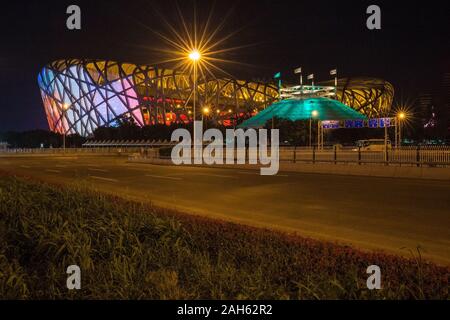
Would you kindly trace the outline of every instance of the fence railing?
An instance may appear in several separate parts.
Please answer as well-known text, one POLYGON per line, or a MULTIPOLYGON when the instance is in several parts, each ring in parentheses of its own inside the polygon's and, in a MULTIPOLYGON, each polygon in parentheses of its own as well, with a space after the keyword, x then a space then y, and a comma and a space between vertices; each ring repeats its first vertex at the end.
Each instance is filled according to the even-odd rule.
POLYGON ((172 146, 176 144, 176 142, 165 140, 138 140, 134 141, 130 140, 104 140, 100 141, 88 141, 82 145, 83 147, 94 148, 117 147, 157 147, 172 146))
POLYGON ((389 165, 390 164, 423 166, 421 165, 436 166, 446 166, 450 165, 450 146, 403 146, 405 147, 391 148, 381 151, 367 151, 357 147, 345 148, 325 147, 321 149, 300 147, 284 147, 280 148, 280 161, 321 163, 319 162, 336 163, 379 164, 389 165))
POLYGON ((105 147, 101 148, 40 148, 14 148, 4 149, 0 150, 0 155, 15 154, 40 154, 44 155, 67 154, 88 154, 92 153, 99 154, 109 154, 132 153, 141 152, 142 148, 140 147, 105 147))
MULTIPOLYGON (((395 165, 436 166, 450 166, 450 146, 406 146, 398 148, 391 148, 381 151, 367 151, 360 148, 352 147, 324 147, 321 149, 306 147, 286 147, 284 146, 279 148, 279 158, 280 162, 304 163, 332 163, 337 164, 341 163, 368 164, 395 165)), ((99 154, 138 154, 142 156, 154 156, 158 153, 158 149, 165 152, 159 152, 161 158, 166 158, 170 157, 170 148, 174 143, 163 141, 156 141, 147 144, 124 142, 119 146, 111 146, 106 145, 94 147, 72 148, 31 148, 9 149, 1 149, 0 154, 86 154, 90 153, 99 154)), ((249 156, 249 149, 244 150, 247 160, 249 156)), ((235 156, 236 158, 239 150, 235 148, 235 156)), ((270 153, 270 146, 268 150, 270 153)))
MULTIPOLYGON (((368 164, 377 165, 398 165, 421 166, 450 166, 450 147, 446 146, 430 146, 410 147, 392 148, 382 151, 366 151, 356 147, 348 148, 343 148, 325 147, 321 149, 305 147, 279 147, 279 158, 280 162, 298 163, 314 163, 351 164, 364 165, 368 164)), ((250 148, 235 148, 234 153, 231 157, 236 163, 239 158, 244 159, 245 163, 250 163, 250 158, 258 160, 258 150, 254 149, 253 157, 250 148)), ((163 159, 171 159, 169 148, 161 148, 158 152, 154 152, 148 155, 142 153, 134 154, 132 158, 142 158, 149 157, 163 159)), ((223 163, 226 163, 226 150, 223 150, 223 163)), ((270 157, 270 145, 267 151, 270 157)), ((191 156, 194 156, 194 150, 191 150, 191 156)), ((203 161, 207 160, 203 157, 203 161)))

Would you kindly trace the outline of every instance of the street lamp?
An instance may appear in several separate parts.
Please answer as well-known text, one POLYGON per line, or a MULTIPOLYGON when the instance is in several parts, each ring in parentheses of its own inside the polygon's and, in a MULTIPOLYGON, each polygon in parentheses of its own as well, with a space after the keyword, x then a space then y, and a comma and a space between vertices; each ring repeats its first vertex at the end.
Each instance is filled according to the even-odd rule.
MULTIPOLYGON (((64 123, 62 122, 61 125, 62 125, 63 133, 63 148, 65 152, 66 146, 66 131, 64 127, 64 123)), ((66 103, 65 102, 62 106, 63 110, 62 118, 61 122, 64 119, 66 112, 70 107, 70 105, 66 103)))
POLYGON ((311 113, 309 125, 309 145, 311 148, 312 144, 312 118, 314 118, 318 116, 318 112, 317 110, 313 110, 311 113))
MULTIPOLYGON (((204 115, 205 117, 209 114, 210 110, 208 107, 204 107, 202 110, 202 125, 204 121, 204 115)), ((207 126, 207 121, 205 124, 205 130, 207 126)))
POLYGON ((194 78, 193 100, 193 120, 195 123, 196 117, 196 101, 197 81, 197 64, 201 57, 201 55, 199 51, 195 49, 194 50, 190 52, 188 56, 190 60, 191 60, 193 64, 194 78))
POLYGON ((193 65, 194 77, 193 100, 193 131, 194 147, 196 144, 196 132, 194 127, 196 119, 196 101, 197 81, 197 65, 198 61, 202 58, 200 53, 197 49, 193 49, 188 55, 188 58, 192 61, 193 65))
POLYGON ((201 57, 201 55, 199 51, 195 49, 189 53, 189 58, 193 61, 198 61, 201 57))
POLYGON ((404 121, 405 120, 407 116, 405 112, 402 111, 397 114, 398 122, 398 146, 401 147, 401 137, 402 125, 402 121, 404 121))

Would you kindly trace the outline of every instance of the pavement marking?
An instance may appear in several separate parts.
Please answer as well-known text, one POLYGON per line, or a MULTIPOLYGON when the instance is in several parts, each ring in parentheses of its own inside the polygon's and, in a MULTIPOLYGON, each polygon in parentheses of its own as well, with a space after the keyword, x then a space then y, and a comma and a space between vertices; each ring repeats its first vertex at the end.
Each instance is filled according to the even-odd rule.
POLYGON ((66 165, 55 165, 55 167, 60 168, 65 168, 68 166, 66 165))
POLYGON ((144 176, 148 177, 159 178, 163 179, 178 180, 183 180, 183 178, 170 176, 166 176, 154 175, 150 175, 148 174, 144 176))
POLYGON ((238 173, 244 174, 255 175, 259 175, 259 173, 257 172, 252 172, 242 171, 238 171, 238 173))
POLYGON ((49 169, 45 169, 46 172, 57 173, 61 173, 61 171, 57 170, 49 169))
POLYGON ((207 176, 223 178, 238 179, 238 177, 227 175, 216 174, 200 173, 193 173, 193 175, 207 176))
POLYGON ((102 169, 93 168, 89 168, 87 169, 91 171, 104 172, 110 172, 108 170, 102 169))
POLYGON ((30 166, 24 165, 20 165, 20 167, 25 168, 32 168, 30 166))
MULTIPOLYGON (((258 172, 253 172, 243 171, 239 171, 237 172, 241 174, 256 175, 260 175, 260 173, 258 172)), ((289 177, 289 175, 285 174, 276 174, 271 176, 285 177, 289 177)))
POLYGON ((139 168, 128 166, 127 166, 128 168, 126 169, 137 171, 142 171, 146 172, 144 171, 151 172, 149 171, 153 172, 154 170, 155 169, 147 168, 139 168))
POLYGON ((88 176, 91 178, 105 181, 114 182, 119 182, 119 180, 115 179, 102 177, 96 176, 88 176))

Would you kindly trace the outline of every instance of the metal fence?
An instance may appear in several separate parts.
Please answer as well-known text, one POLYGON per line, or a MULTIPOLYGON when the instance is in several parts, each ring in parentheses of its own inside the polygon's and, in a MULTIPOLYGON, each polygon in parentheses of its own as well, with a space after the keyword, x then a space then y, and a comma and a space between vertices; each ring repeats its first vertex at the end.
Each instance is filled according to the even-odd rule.
POLYGON ((13 148, 0 150, 0 155, 38 154, 43 155, 59 155, 65 154, 69 155, 80 154, 119 154, 123 153, 126 154, 130 153, 141 152, 142 148, 138 147, 105 147, 101 148, 39 148, 13 148))
MULTIPOLYGON (((279 148, 280 162, 302 163, 327 163, 342 164, 342 163, 392 165, 437 166, 450 166, 450 146, 405 146, 397 148, 392 148, 382 151, 365 151, 360 148, 352 147, 325 147, 318 149, 315 147, 286 147, 284 146, 279 148)), ((155 157, 158 153, 160 158, 166 158, 170 156, 170 149, 175 143, 167 141, 136 141, 107 141, 100 143, 93 143, 90 147, 76 148, 36 148, 4 149, 0 150, 0 154, 90 154, 138 154, 145 157, 148 156, 155 157)), ((248 159, 249 149, 245 149, 246 159, 248 159)), ((235 157, 239 150, 235 149, 235 157)), ((270 153, 270 146, 268 150, 270 153)))
MULTIPOLYGON (((279 152, 279 158, 280 162, 300 163, 319 163, 342 164, 373 165, 388 165, 423 166, 450 166, 450 147, 446 146, 431 146, 409 147, 391 148, 384 151, 364 151, 360 148, 353 147, 345 148, 325 147, 321 149, 306 147, 280 147, 279 152)), ((249 148, 240 149, 234 148, 234 161, 241 157, 248 163, 252 154, 249 148)), ((170 159, 170 150, 164 148, 150 155, 161 159, 170 159)), ((144 158, 148 156, 142 153, 133 155, 139 158, 144 158)), ((253 157, 257 161, 258 155, 258 151, 254 148, 253 157)), ((223 150, 223 163, 226 163, 226 150, 223 150)), ((267 151, 270 156, 270 145, 267 151)), ((191 150, 192 157, 195 150, 191 150)))
POLYGON ((347 163, 397 165, 436 166, 446 166, 450 165, 450 146, 403 146, 405 147, 392 148, 382 151, 365 151, 360 148, 352 147, 347 148, 325 147, 321 149, 302 147, 284 147, 280 148, 280 161, 321 163, 347 163))
POLYGON ((124 147, 128 148, 137 147, 153 147, 151 148, 159 147, 172 146, 176 144, 176 142, 165 140, 108 140, 104 140, 100 141, 88 141, 82 145, 86 148, 94 148, 117 147, 124 147))
POLYGON ((177 143, 166 140, 141 140, 137 141, 127 140, 105 140, 103 141, 89 141, 83 144, 83 148, 8 148, 0 149, 0 154, 78 154, 97 153, 95 154, 106 153, 116 154, 125 153, 127 154, 132 153, 143 153, 150 149, 155 149, 174 146, 177 143))

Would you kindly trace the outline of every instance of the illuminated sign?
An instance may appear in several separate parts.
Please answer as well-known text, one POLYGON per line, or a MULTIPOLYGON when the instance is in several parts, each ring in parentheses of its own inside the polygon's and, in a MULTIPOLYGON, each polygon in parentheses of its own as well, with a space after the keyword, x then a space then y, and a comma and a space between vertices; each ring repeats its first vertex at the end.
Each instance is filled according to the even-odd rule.
POLYGON ((389 127, 391 126, 391 118, 380 118, 379 121, 379 126, 380 128, 389 127))
POLYGON ((368 122, 368 127, 371 128, 378 128, 378 119, 369 119, 368 122))
POLYGON ((340 124, 339 121, 332 120, 330 121, 322 121, 322 125, 324 129, 336 129, 340 128, 340 124))

